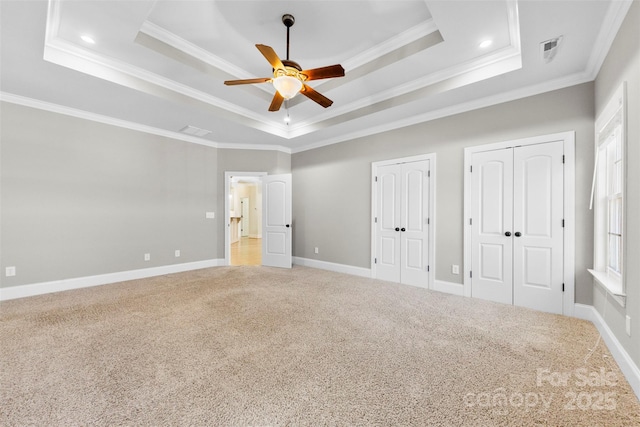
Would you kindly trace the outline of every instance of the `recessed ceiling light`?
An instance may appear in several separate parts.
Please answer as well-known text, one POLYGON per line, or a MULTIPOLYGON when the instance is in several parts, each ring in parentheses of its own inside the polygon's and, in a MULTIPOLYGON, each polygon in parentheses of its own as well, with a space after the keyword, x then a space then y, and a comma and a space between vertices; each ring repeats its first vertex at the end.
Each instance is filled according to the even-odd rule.
POLYGON ((91 44, 95 44, 96 43, 94 39, 91 37, 87 35, 82 35, 81 38, 84 42, 91 44))
POLYGON ((480 49, 481 48, 485 48, 489 47, 492 43, 492 40, 488 39, 483 41, 479 44, 480 49))

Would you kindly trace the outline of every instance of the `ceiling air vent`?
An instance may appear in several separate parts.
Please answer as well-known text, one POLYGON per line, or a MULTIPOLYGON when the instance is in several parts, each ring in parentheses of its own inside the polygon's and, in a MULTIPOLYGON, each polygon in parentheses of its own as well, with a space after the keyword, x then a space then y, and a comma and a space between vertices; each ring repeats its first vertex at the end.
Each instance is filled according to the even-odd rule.
POLYGON ((559 37, 548 40, 540 43, 540 48, 542 57, 546 64, 553 60, 562 41, 563 37, 559 35, 559 37))
POLYGON ((190 135, 194 136, 201 137, 205 136, 211 133, 211 131, 192 126, 188 125, 186 126, 179 131, 181 132, 190 135))

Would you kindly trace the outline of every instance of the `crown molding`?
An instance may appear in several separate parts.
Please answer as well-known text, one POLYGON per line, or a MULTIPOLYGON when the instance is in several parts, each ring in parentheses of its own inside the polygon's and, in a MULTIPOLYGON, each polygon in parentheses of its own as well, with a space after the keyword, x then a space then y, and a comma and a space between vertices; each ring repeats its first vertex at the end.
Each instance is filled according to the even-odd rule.
POLYGON ((437 93, 467 85, 521 68, 521 55, 519 49, 509 46, 493 53, 425 76, 421 78, 373 95, 366 99, 362 99, 337 108, 318 119, 305 121, 297 123, 291 127, 290 138, 299 137, 330 125, 335 125, 414 101, 430 94, 437 93))
POLYGON ((596 38, 590 57, 585 70, 592 80, 596 78, 616 36, 634 0, 618 0, 616 1, 611 1, 598 35, 596 38))
POLYGON ((0 92, 0 101, 46 111, 82 119, 131 130, 167 138, 196 144, 219 149, 235 149, 279 151, 290 155, 291 150, 287 147, 276 145, 242 144, 223 142, 215 142, 193 136, 183 134, 133 122, 115 118, 65 106, 5 92, 0 92))
POLYGON ((482 98, 414 116, 353 132, 320 142, 302 145, 291 150, 294 154, 373 135, 439 119, 512 101, 588 82, 593 80, 590 76, 583 72, 551 81, 526 87, 495 95, 482 98))
MULTIPOLYGON (((513 65, 513 54, 520 55, 516 0, 507 0, 509 27, 512 35, 511 46, 445 70, 435 73, 383 92, 317 115, 309 120, 299 122, 290 127, 277 120, 268 119, 252 111, 162 76, 113 58, 98 54, 57 36, 60 23, 60 0, 50 0, 48 9, 44 59, 133 89, 175 101, 191 103, 195 102, 224 118, 285 139, 291 139, 317 131, 331 125, 342 123, 414 100, 416 94, 434 92, 430 85, 465 74, 486 77, 515 69, 510 65, 502 71, 496 71, 495 63, 502 60, 513 65), (494 73, 479 73, 477 69, 484 66, 491 68, 494 73)), ((435 23, 430 19, 362 53, 346 64, 350 67, 359 67, 437 31, 435 23)), ((141 30, 147 37, 152 37, 218 69, 231 65, 219 58, 154 24, 146 21, 141 30)), ((235 72, 247 74, 235 66, 235 72)))

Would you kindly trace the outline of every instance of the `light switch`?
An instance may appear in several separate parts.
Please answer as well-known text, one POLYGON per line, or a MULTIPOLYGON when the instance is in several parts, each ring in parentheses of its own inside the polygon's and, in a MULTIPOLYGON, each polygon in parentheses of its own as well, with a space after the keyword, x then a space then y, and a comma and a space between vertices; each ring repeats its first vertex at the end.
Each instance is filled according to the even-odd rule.
POLYGON ((215 219, 215 212, 206 212, 206 219, 215 219))

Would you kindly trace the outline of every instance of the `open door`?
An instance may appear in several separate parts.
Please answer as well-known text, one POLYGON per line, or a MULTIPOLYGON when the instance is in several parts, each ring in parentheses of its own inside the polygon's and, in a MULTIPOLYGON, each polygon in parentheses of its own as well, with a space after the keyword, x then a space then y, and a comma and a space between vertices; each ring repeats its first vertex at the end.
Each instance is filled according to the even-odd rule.
POLYGON ((262 254, 262 264, 266 266, 286 268, 292 268, 292 229, 291 225, 292 209, 292 174, 283 174, 281 175, 267 175, 262 178, 263 190, 263 231, 262 254))

